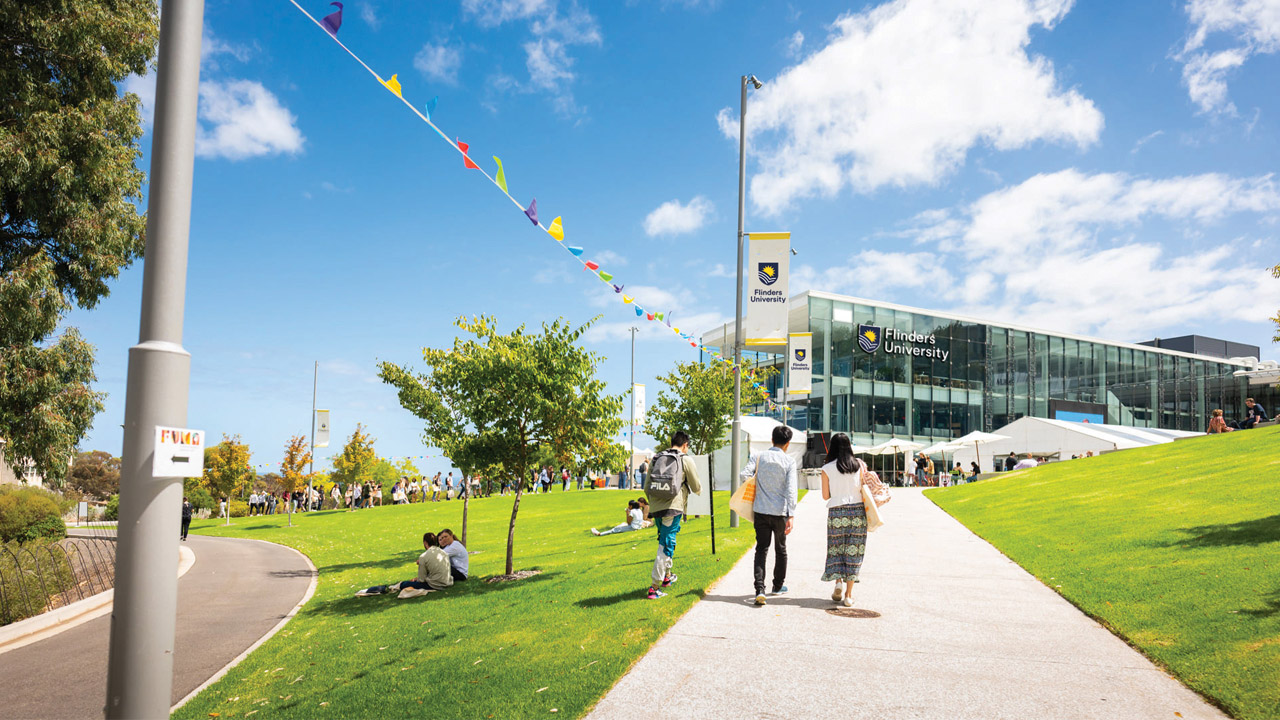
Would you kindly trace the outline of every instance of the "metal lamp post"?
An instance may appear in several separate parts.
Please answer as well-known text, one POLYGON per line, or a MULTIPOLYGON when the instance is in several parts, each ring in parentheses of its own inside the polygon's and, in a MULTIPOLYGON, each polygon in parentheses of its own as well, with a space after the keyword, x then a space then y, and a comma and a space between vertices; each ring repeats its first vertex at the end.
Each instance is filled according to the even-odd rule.
MULTIPOLYGON (((748 90, 749 84, 758 89, 763 85, 754 75, 743 75, 741 79, 738 205, 736 290, 734 352, 734 394, 731 439, 731 462, 730 485, 731 494, 737 490, 740 470, 741 362, 743 346, 742 337, 742 303, 744 244, 745 181, 745 124, 748 90)), ((730 510, 730 528, 739 527, 739 514, 730 510)))
POLYGON ((154 131, 152 137, 146 241, 139 343, 129 350, 121 472, 116 575, 107 667, 106 718, 168 718, 171 702, 177 602, 177 571, 180 511, 183 488, 181 477, 154 477, 155 426, 185 427, 187 418, 191 355, 182 347, 185 289, 191 209, 204 0, 167 0, 161 17, 154 131))

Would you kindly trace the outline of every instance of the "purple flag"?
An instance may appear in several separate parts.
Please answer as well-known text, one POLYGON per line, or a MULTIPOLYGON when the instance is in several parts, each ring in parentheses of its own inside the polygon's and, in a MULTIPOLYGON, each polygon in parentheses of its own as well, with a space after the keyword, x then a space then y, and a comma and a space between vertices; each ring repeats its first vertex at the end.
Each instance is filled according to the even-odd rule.
POLYGON ((539 224, 537 213, 536 198, 532 199, 528 208, 524 211, 527 216, 535 226, 539 224))
POLYGON ((321 20, 321 24, 331 35, 335 37, 342 23, 342 18, 343 4, 340 2, 331 2, 330 5, 337 6, 338 10, 328 15, 321 20))
POLYGON ((614 284, 613 287, 615 291, 616 294, 621 293, 623 289, 626 286, 614 284))

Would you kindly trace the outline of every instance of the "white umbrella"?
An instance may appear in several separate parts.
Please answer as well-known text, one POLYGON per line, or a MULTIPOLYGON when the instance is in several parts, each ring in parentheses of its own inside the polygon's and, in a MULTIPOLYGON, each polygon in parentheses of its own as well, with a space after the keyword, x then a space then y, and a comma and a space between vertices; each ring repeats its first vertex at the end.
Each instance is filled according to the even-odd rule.
POLYGON ((923 443, 914 442, 897 438, 893 438, 889 440, 872 447, 867 450, 868 454, 878 455, 891 454, 894 456, 894 466, 893 473, 897 473, 896 461, 897 455, 900 453, 913 451, 924 447, 923 443))
POLYGON ((952 441, 951 444, 958 446, 973 445, 975 450, 975 459, 980 468, 980 444, 1003 440, 1012 439, 1008 436, 980 431, 974 431, 952 441))

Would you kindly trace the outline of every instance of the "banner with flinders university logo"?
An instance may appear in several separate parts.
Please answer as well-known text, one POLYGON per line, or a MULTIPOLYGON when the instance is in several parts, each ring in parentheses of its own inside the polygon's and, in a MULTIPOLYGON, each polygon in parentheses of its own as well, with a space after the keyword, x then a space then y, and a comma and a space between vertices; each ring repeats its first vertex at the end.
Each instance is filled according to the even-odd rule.
POLYGON ((788 352, 788 393, 794 395, 810 394, 811 390, 812 362, 811 357, 812 333, 793 333, 789 334, 790 342, 788 352))
POLYGON ((786 345, 788 341, 788 286, 790 243, 790 232, 772 232, 768 233, 748 233, 750 239, 745 317, 743 329, 745 345, 786 345))

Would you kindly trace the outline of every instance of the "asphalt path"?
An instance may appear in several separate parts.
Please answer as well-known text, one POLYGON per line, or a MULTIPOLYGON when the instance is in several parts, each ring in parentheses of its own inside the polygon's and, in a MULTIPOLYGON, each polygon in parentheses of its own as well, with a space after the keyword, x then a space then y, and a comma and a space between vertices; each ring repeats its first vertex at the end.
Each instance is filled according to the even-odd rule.
POLYGON ((1223 720, 1225 716, 930 502, 916 489, 895 488, 893 501, 882 509, 886 525, 868 537, 865 563, 854 595, 856 612, 840 613, 830 599, 832 584, 818 582, 825 563, 825 506, 819 492, 811 492, 800 502, 788 544, 790 593, 754 607, 752 550, 641 659, 596 706, 588 718, 618 720, 663 717, 837 718, 973 720, 1042 718, 1116 720, 1186 719, 1223 720))
MULTIPOLYGON (((313 572, 305 559, 288 548, 264 542, 190 535, 187 544, 197 557, 194 565, 179 581, 179 604, 175 642, 173 703, 186 696, 265 635, 299 603, 309 587, 313 572)), ((0 654, 0 673, 5 689, 0 718, 79 719, 104 716, 110 619, 108 614, 41 641, 0 654)))

